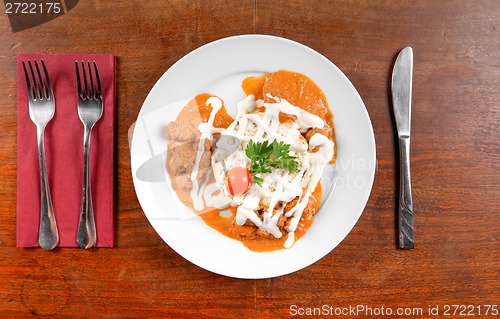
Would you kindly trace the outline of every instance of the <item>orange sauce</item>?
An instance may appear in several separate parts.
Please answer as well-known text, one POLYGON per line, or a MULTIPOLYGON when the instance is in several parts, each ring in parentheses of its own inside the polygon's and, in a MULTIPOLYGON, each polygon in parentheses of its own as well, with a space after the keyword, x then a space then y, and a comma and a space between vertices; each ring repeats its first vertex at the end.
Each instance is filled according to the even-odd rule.
MULTIPOLYGON (((212 109, 212 107, 206 103, 209 98, 214 96, 207 93, 203 93, 198 95, 188 102, 188 103, 180 112, 175 121, 179 123, 192 123, 196 125, 203 122, 207 122, 210 116, 212 109)), ((214 127, 223 128, 227 128, 234 119, 228 114, 223 103, 222 108, 217 112, 215 118, 214 123, 214 127)))
MULTIPOLYGON (((287 234, 283 233, 282 238, 275 238, 271 235, 258 236, 254 233, 260 230, 254 226, 237 226, 234 221, 236 214, 237 207, 231 207, 226 210, 207 208, 201 212, 194 209, 190 193, 189 185, 192 168, 196 157, 200 134, 197 129, 198 124, 208 121, 213 107, 205 105, 207 101, 212 95, 204 93, 197 96, 188 103, 181 111, 167 135, 170 133, 167 155, 168 160, 166 164, 174 189, 179 199, 190 209, 201 217, 205 223, 225 236, 240 241, 250 250, 262 252, 282 249, 287 238, 287 234)), ((261 99, 267 102, 275 102, 265 94, 285 99, 292 104, 320 117, 325 120, 325 126, 322 130, 314 129, 324 134, 333 141, 336 147, 332 114, 322 91, 312 80, 302 74, 282 70, 277 72, 254 77, 248 77, 242 83, 242 88, 246 95, 254 94, 257 99, 261 99)), ((213 126, 219 128, 226 128, 234 121, 223 106, 216 114, 213 126)), ((304 213, 295 232, 295 241, 302 237, 313 223, 314 213, 306 217, 304 213)), ((322 192, 320 182, 309 199, 309 204, 316 213, 319 209, 322 192)), ((199 181, 209 167, 202 169, 203 163, 210 163, 210 150, 211 144, 207 141, 204 146, 209 159, 202 157, 202 164, 198 173, 199 181)), ((280 117, 281 122, 295 120, 288 115, 281 112, 280 117)), ((336 157, 336 149, 330 163, 334 164, 336 157)), ((212 175, 209 183, 215 179, 212 175)), ((307 133, 304 138, 308 139, 307 133)))
MULTIPOLYGON (((266 237, 260 237, 250 236, 250 233, 255 231, 255 227, 249 226, 240 226, 235 224, 234 220, 236 216, 237 207, 231 207, 226 210, 222 210, 227 213, 227 217, 221 216, 221 210, 213 209, 210 211, 201 215, 200 216, 205 223, 222 234, 230 238, 240 241, 249 249, 253 251, 262 252, 279 250, 283 248, 288 235, 284 234, 281 238, 275 238, 271 235, 266 237), (249 232, 248 236, 244 237, 246 232, 249 232), (242 230, 241 227, 246 228, 246 230, 242 230)), ((314 217, 313 215, 311 218, 307 220, 301 219, 297 228, 295 231, 295 242, 304 235, 313 223, 314 217)), ((315 211, 318 211, 322 194, 321 183, 319 183, 312 195, 314 202, 314 207, 315 211)))
POLYGON ((256 100, 260 99, 264 99, 263 91, 263 87, 265 83, 267 78, 267 74, 265 74, 261 76, 250 76, 243 80, 242 84, 242 88, 245 93, 247 96, 251 94, 253 94, 254 95, 256 100))
MULTIPOLYGON (((325 96, 321 89, 309 78, 302 74, 285 70, 281 70, 276 72, 263 75, 259 77, 248 77, 243 81, 242 88, 247 95, 254 94, 257 99, 264 99, 265 102, 274 102, 274 100, 267 96, 268 92, 271 96, 285 99, 293 105, 298 106, 304 110, 321 118, 324 119, 326 126, 319 131, 325 135, 334 142, 334 155, 330 161, 330 165, 334 163, 336 159, 336 146, 333 119, 333 115, 329 107, 325 96)), ((288 121, 294 116, 280 113, 280 122, 288 121)))

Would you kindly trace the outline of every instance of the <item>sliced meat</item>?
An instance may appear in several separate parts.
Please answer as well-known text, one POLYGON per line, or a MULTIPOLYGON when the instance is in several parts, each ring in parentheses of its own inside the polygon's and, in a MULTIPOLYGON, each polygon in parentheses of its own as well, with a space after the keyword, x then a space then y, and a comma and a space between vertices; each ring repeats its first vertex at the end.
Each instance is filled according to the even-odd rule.
POLYGON ((199 137, 199 132, 196 124, 192 122, 181 121, 179 122, 173 122, 169 123, 166 127, 166 134, 169 141, 180 142, 187 142, 196 141, 199 137))

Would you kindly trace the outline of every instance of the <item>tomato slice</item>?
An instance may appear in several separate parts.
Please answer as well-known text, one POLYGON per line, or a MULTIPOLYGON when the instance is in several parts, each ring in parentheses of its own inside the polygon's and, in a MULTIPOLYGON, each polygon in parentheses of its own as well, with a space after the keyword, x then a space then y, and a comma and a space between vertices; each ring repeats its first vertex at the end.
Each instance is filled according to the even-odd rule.
POLYGON ((228 172, 228 176, 227 180, 228 188, 229 193, 234 196, 239 196, 243 195, 247 192, 251 185, 252 181, 251 173, 247 168, 243 167, 232 167, 228 172))

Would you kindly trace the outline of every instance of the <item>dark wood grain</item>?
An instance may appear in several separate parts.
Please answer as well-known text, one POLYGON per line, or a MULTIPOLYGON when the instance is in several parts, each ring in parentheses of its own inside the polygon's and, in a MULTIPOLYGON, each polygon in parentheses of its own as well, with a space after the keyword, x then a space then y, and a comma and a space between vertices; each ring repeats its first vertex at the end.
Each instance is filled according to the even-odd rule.
POLYGON ((0 14, 0 120, 1 195, 0 216, 0 313, 7 318, 55 317, 59 318, 100 317, 272 318, 291 317, 290 307, 346 307, 360 305, 371 307, 423 307, 423 314, 403 317, 426 318, 429 306, 452 304, 483 305, 500 303, 499 195, 500 177, 500 3, 496 1, 321 1, 293 0, 282 2, 272 0, 242 1, 82 1, 66 14, 38 27, 12 33, 6 13, 0 14), (206 43, 223 37, 246 33, 273 34, 301 42, 320 52, 336 64, 351 80, 363 99, 372 121, 377 145, 377 172, 370 200, 357 225, 338 247, 315 264, 293 274, 267 280, 239 280, 212 274, 186 261, 165 244, 148 223, 137 200, 131 179, 128 130, 135 120, 147 93, 165 70, 186 53, 206 43), (15 249, 16 171, 16 54, 22 52, 65 53, 114 53, 117 57, 117 67, 116 248, 95 250, 59 249, 50 253, 37 249, 15 249), (390 100, 390 77, 395 58, 400 49, 408 45, 413 47, 415 56, 411 157, 416 227, 416 249, 402 252, 396 248, 397 158, 390 100))

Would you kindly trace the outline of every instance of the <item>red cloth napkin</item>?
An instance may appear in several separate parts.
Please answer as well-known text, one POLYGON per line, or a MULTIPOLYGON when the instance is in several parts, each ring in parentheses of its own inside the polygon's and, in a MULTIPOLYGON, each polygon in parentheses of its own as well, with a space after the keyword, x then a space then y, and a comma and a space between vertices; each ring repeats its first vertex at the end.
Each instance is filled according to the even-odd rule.
POLYGON ((115 119, 115 59, 113 55, 105 54, 19 54, 17 58, 17 100, 18 104, 17 161, 17 247, 37 247, 40 216, 40 183, 36 131, 36 127, 29 117, 26 81, 21 61, 43 59, 48 71, 55 98, 55 115, 45 129, 45 145, 48 177, 59 235, 59 247, 78 247, 76 239, 82 196, 83 174, 83 126, 77 113, 77 90, 75 60, 96 61, 99 70, 103 92, 103 113, 101 118, 94 126, 91 137, 91 185, 96 228, 96 247, 112 247, 114 243, 114 141, 115 119))

